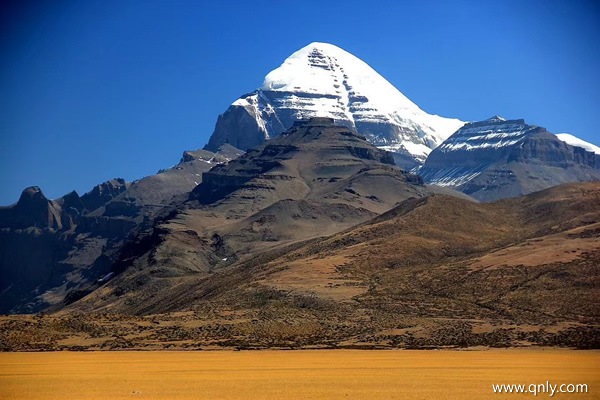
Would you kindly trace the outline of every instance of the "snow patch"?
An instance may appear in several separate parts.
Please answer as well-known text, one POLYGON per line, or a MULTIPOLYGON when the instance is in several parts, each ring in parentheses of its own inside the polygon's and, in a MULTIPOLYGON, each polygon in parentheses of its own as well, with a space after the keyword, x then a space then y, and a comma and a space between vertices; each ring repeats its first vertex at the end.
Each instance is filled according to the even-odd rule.
POLYGON ((600 147, 593 144, 585 141, 573 135, 566 133, 560 133, 556 134, 557 138, 562 141, 572 146, 580 147, 586 150, 594 153, 600 155, 600 147))
POLYGON ((522 120, 508 121, 499 118, 497 116, 485 121, 490 123, 488 125, 479 123, 475 123, 466 125, 458 131, 440 146, 440 150, 447 152, 458 150, 471 150, 489 148, 500 148, 514 145, 525 139, 537 127, 528 125, 522 120))

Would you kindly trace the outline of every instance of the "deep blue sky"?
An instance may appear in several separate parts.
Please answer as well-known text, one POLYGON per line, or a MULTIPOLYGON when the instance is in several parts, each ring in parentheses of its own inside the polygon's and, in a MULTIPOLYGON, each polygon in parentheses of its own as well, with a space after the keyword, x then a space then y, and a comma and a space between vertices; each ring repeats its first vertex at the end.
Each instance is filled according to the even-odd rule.
POLYGON ((217 117, 238 97, 259 87, 265 75, 293 52, 313 41, 332 42, 364 60, 428 113, 475 121, 498 114, 511 118, 522 118, 556 132, 568 132, 600 145, 600 8, 595 1, 510 0, 434 1, 170 1, 49 0, 2 2, 0 11, 0 205, 14 203, 25 186, 38 185, 52 199, 75 189, 81 194, 113 176, 133 180, 177 163, 183 150, 203 147, 212 131, 217 117))

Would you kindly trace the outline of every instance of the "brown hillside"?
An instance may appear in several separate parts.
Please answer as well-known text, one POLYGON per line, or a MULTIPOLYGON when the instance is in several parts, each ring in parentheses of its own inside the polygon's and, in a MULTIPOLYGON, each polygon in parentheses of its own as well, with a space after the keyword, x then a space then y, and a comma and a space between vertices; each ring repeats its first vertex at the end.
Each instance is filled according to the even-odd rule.
MULTIPOLYGON (((536 345, 587 348, 600 346, 600 311, 597 306, 600 284, 600 183, 561 186, 520 198, 489 204, 480 204, 441 195, 406 200, 390 211, 357 226, 328 236, 263 248, 227 266, 206 272, 178 276, 177 284, 167 287, 138 281, 140 274, 125 275, 118 287, 107 286, 53 315, 39 318, 7 317, 2 321, 3 343, 9 348, 52 348, 163 348, 167 345, 182 348, 236 347, 241 348, 292 347, 392 347, 417 348, 479 346, 499 347, 536 345), (125 293, 115 294, 129 278, 129 285, 147 285, 140 302, 125 293), (13 327, 19 326, 20 338, 9 335, 13 327)), ((178 245, 197 258, 199 252, 190 249, 204 243, 190 234, 188 241, 182 239, 178 245)), ((320 209, 295 203, 291 216, 302 210, 306 219, 318 214, 320 209)), ((144 263, 138 259, 140 272, 144 263)))

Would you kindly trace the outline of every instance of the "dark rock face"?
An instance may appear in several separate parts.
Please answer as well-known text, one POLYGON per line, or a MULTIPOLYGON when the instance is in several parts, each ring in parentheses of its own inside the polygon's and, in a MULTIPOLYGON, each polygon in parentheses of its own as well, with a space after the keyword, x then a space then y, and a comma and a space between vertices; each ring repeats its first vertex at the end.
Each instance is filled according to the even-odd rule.
POLYGON ((184 152, 181 162, 176 166, 132 183, 119 178, 97 185, 89 192, 80 197, 75 191, 55 200, 48 200, 38 187, 27 188, 15 206, 0 207, 0 313, 19 312, 34 312, 79 298, 98 287, 98 279, 110 272, 122 245, 137 231, 151 226, 153 220, 176 196, 187 195, 201 180, 201 174, 216 165, 236 157, 242 152, 227 144, 217 153, 201 150, 184 152))
POLYGON ((116 178, 95 186, 91 191, 83 195, 81 199, 88 211, 92 211, 98 208, 128 189, 131 184, 120 178, 116 178))
POLYGON ((574 147, 556 139, 554 135, 543 132, 538 133, 540 134, 532 135, 525 139, 520 146, 513 149, 507 158, 507 162, 519 162, 523 163, 532 162, 537 162, 552 166, 563 168, 568 168, 576 166, 595 168, 595 154, 580 147, 574 147))
POLYGON ((102 201, 109 201, 124 187, 130 185, 121 179, 116 179, 97 186, 82 198, 74 191, 56 200, 48 200, 37 186, 25 189, 17 203, 13 206, 0 208, 0 301, 0 313, 17 312, 36 312, 49 304, 43 297, 46 291, 59 288, 58 292, 65 296, 67 286, 77 287, 85 277, 94 280, 94 274, 100 274, 111 265, 100 265, 94 261, 100 257, 109 237, 102 232, 87 229, 85 221, 90 211, 84 201, 92 208, 97 208, 103 205, 102 201))
POLYGON ((543 128, 526 124, 524 120, 504 120, 498 116, 484 121, 467 124, 432 152, 419 172, 427 183, 454 188, 483 201, 491 201, 503 198, 523 195, 564 183, 600 180, 600 175, 596 169, 596 155, 582 148, 568 145, 543 128))
POLYGON ((60 213, 60 208, 54 203, 46 198, 39 187, 28 187, 23 191, 16 205, 9 207, 4 207, 0 208, 0 226, 9 228, 18 229, 32 227, 58 229, 62 228, 60 213))
POLYGON ((61 205, 61 221, 63 228, 71 229, 73 227, 77 224, 82 214, 82 213, 86 212, 86 208, 84 204, 78 194, 74 190, 56 201, 61 205))
MULTIPOLYGON (((205 149, 212 151, 218 151, 218 148, 224 144, 228 144, 242 150, 246 150, 264 143, 269 136, 269 132, 265 131, 259 124, 260 119, 268 116, 257 116, 253 109, 241 106, 232 105, 223 114, 219 115, 216 123, 214 132, 211 136, 205 149)), ((271 122, 270 120, 271 135, 276 136, 285 130, 283 123, 275 116, 271 122)))

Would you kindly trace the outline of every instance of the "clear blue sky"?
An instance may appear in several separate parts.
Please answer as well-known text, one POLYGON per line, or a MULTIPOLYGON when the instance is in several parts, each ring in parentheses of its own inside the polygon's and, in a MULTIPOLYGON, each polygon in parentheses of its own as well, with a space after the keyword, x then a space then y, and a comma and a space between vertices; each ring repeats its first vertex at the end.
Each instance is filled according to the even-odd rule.
POLYGON ((0 205, 15 203, 24 187, 38 184, 49 198, 56 198, 74 189, 83 194, 96 184, 114 177, 135 180, 177 163, 183 150, 203 147, 212 132, 218 114, 238 97, 257 88, 267 73, 278 66, 291 53, 313 41, 332 42, 364 60, 428 113, 477 121, 498 114, 511 118, 523 118, 557 133, 568 132, 600 145, 600 8, 597 1, 510 0, 434 1, 191 1, 25 0, 2 3, 0 19, 0 205))

